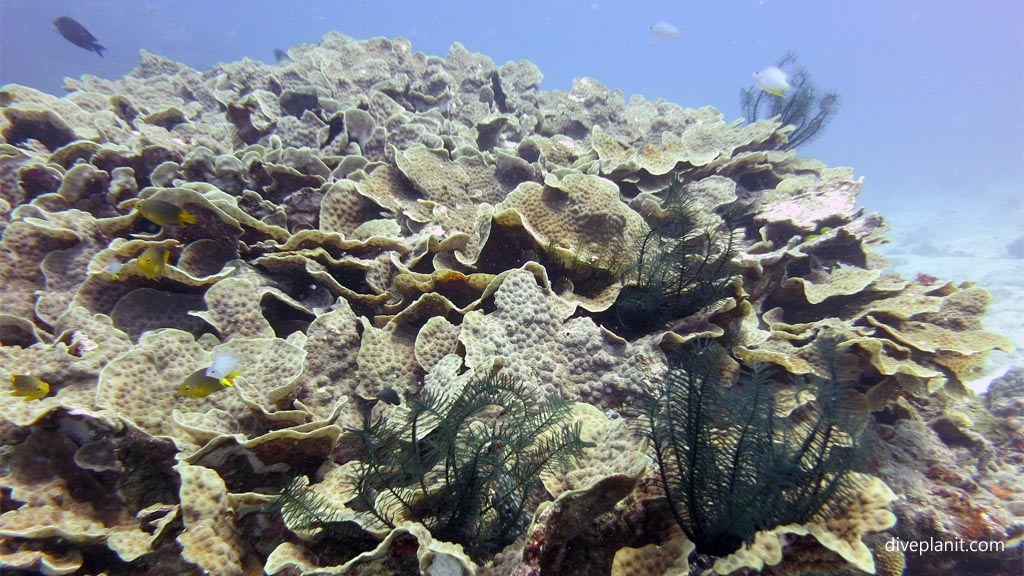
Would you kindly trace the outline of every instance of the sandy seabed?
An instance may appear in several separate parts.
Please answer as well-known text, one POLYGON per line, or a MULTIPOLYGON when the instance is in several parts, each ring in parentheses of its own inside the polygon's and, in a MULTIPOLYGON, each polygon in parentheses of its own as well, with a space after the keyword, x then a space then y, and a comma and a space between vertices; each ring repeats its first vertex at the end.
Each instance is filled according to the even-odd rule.
POLYGON ((1024 367, 1024 258, 1011 253, 1010 244, 1022 236, 1024 220, 1024 196, 1018 190, 1016 200, 1009 194, 989 202, 978 202, 969 208, 953 202, 937 202, 934 210, 921 210, 920 205, 898 204, 883 213, 892 226, 887 236, 893 241, 877 250, 891 260, 892 271, 905 278, 913 278, 919 274, 931 275, 941 280, 970 281, 989 290, 993 298, 984 320, 986 329, 1002 334, 1015 343, 1016 349, 1012 354, 994 350, 989 361, 988 370, 983 378, 970 384, 975 391, 984 391, 990 381, 1011 369, 1024 367))

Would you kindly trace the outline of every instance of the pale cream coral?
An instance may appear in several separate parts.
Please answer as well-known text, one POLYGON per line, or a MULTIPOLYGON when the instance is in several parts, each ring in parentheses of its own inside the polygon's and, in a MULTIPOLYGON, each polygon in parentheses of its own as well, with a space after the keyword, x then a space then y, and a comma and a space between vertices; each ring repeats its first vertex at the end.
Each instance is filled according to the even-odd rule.
MULTIPOLYGON (((337 446, 343 430, 328 419, 304 423, 293 421, 291 427, 272 431, 248 440, 227 434, 216 436, 199 450, 185 457, 182 461, 212 469, 229 478, 239 478, 241 470, 248 470, 251 474, 260 475, 280 474, 316 462, 330 462, 329 458, 337 446)), ((290 422, 280 422, 284 426, 290 422)), ((337 411, 332 416, 337 417, 337 411)))
POLYGON ((137 340, 143 335, 159 328, 173 328, 197 334, 210 330, 210 326, 200 318, 190 313, 203 307, 203 299, 199 295, 168 292, 152 288, 144 287, 130 291, 120 298, 110 313, 114 326, 128 334, 133 340, 137 340))
POLYGON ((110 360, 128 350, 131 344, 126 334, 111 326, 109 318, 102 315, 92 315, 82 308, 74 307, 60 318, 55 326, 59 340, 52 343, 39 343, 26 348, 8 345, 0 347, 0 377, 4 383, 9 382, 10 374, 27 374, 37 376, 50 384, 50 394, 37 401, 24 402, 22 398, 0 393, 0 418, 18 426, 28 426, 47 414, 59 408, 95 411, 95 388, 99 372, 110 360))
POLYGON ((55 478, 34 484, 21 482, 5 477, 3 483, 12 489, 12 497, 24 503, 20 508, 0 514, 0 534, 6 538, 28 538, 32 539, 59 537, 75 541, 102 541, 110 532, 102 519, 97 517, 92 503, 80 501, 73 497, 65 479, 55 478))
POLYGON ((199 239, 188 244, 184 247, 178 257, 176 267, 189 276, 198 279, 205 279, 212 276, 219 275, 226 271, 225 267, 229 262, 238 258, 237 250, 211 239, 199 239))
POLYGON ((611 576, 687 576, 690 572, 688 557, 696 547, 683 533, 677 525, 673 524, 668 537, 660 544, 651 544, 638 548, 624 547, 619 549, 614 556, 611 569, 611 576))
POLYGON ((164 330, 143 335, 136 348, 114 360, 101 372, 96 396, 98 405, 114 410, 149 434, 171 436, 176 432, 169 418, 171 411, 183 400, 175 395, 179 384, 194 371, 200 368, 206 353, 195 341, 193 335, 177 330, 164 330))
POLYGON ((182 546, 182 556, 185 560, 198 566, 207 573, 228 576, 241 576, 246 573, 242 540, 234 527, 234 512, 228 505, 227 490, 223 480, 211 469, 182 462, 175 467, 181 478, 180 499, 184 530, 176 539, 182 546))
POLYGON ((782 223, 793 226, 800 230, 812 232, 820 228, 823 222, 840 218, 848 221, 859 215, 854 206, 856 197, 862 184, 860 180, 854 181, 845 174, 823 172, 821 178, 814 176, 803 176, 787 178, 781 181, 773 191, 768 192, 758 201, 759 209, 754 222, 782 223))
POLYGON ((787 525, 777 527, 772 530, 760 531, 755 534, 752 543, 743 545, 740 549, 728 556, 718 558, 713 565, 713 569, 716 574, 725 575, 747 568, 759 571, 766 566, 773 566, 782 561, 784 540, 787 534, 805 535, 809 532, 803 527, 798 525, 787 525))
POLYGON ((623 260, 623 256, 646 231, 646 226, 640 216, 620 200, 618 188, 614 182, 595 176, 570 173, 559 179, 549 175, 543 185, 532 182, 522 183, 498 206, 498 210, 514 210, 523 216, 523 225, 540 246, 561 246, 583 258, 587 258, 613 269, 623 260))
POLYGON ((254 284, 246 278, 225 278, 209 288, 204 296, 207 310, 194 312, 191 314, 205 320, 216 329, 224 340, 237 337, 258 338, 274 337, 274 331, 270 324, 262 314, 261 300, 254 284))
POLYGON ((304 346, 306 360, 301 386, 297 391, 296 405, 320 417, 330 414, 337 404, 356 391, 359 382, 357 357, 360 343, 359 320, 346 300, 339 298, 333 310, 320 316, 311 323, 307 331, 308 338, 304 346))
POLYGON ((321 203, 319 218, 319 228, 326 232, 336 232, 349 235, 366 221, 379 217, 384 208, 360 192, 356 182, 347 179, 334 182, 326 193, 321 203))
POLYGON ((642 362, 650 352, 644 350, 645 344, 623 345, 606 336, 590 318, 571 318, 573 307, 552 294, 545 275, 539 278, 524 269, 507 272, 494 294, 495 311, 488 314, 475 310, 465 314, 459 339, 466 349, 466 364, 472 368, 485 369, 495 362, 527 382, 537 382, 541 394, 558 394, 570 400, 583 400, 600 405, 611 404, 620 401, 622 391, 628 390, 643 378, 642 362))
POLYGON ((315 555, 304 547, 288 543, 280 544, 269 556, 264 566, 265 573, 273 575, 290 569, 304 576, 322 576, 357 573, 362 574, 383 573, 397 561, 404 563, 415 560, 420 574, 438 576, 471 576, 476 573, 477 567, 458 545, 433 539, 429 532, 422 525, 410 523, 400 526, 390 532, 387 536, 374 550, 366 552, 339 566, 319 566, 315 555), (414 550, 415 557, 409 557, 414 550))
POLYGON ((141 524, 145 525, 145 530, 135 527, 113 531, 107 539, 107 546, 116 553, 124 561, 131 562, 151 552, 153 544, 157 541, 179 516, 179 506, 175 504, 165 504, 159 503, 139 511, 136 515, 141 524))
POLYGON ((580 424, 580 439, 595 445, 586 449, 585 454, 578 465, 560 467, 543 477, 545 487, 551 495, 556 497, 567 491, 591 489, 593 485, 606 478, 619 475, 631 478, 635 483, 647 469, 648 459, 642 449, 643 445, 634 438, 626 420, 616 415, 611 419, 597 407, 583 403, 574 403, 566 424, 580 424))
POLYGON ((81 552, 74 549, 70 549, 62 553, 49 552, 44 550, 20 549, 9 549, 4 547, 0 549, 0 569, 8 569, 30 571, 35 571, 46 576, 60 576, 74 573, 80 569, 84 561, 81 552))
POLYGON ((789 374, 807 374, 813 369, 806 359, 797 356, 797 350, 789 341, 772 339, 762 343, 755 349, 740 346, 734 347, 733 352, 739 360, 748 365, 756 363, 770 363, 782 366, 789 374))
POLYGON ((817 274, 809 278, 791 278, 787 283, 800 285, 807 302, 813 305, 821 303, 830 298, 855 294, 862 292, 883 274, 881 270, 870 270, 852 267, 842 267, 827 273, 817 274))
MULTIPOLYGON (((912 398, 975 376, 989 351, 1010 345, 981 327, 988 294, 973 285, 923 285, 880 274, 886 265, 871 252, 886 225, 854 204, 861 183, 851 173, 774 149, 789 130, 772 121, 728 125, 714 108, 684 109, 667 102, 624 97, 591 78, 578 78, 568 92, 539 92, 540 72, 525 60, 500 66, 455 44, 444 59, 415 53, 406 39, 359 41, 331 32, 315 45, 299 45, 275 66, 247 59, 201 72, 144 51, 133 73, 117 82, 90 76, 66 81, 74 93, 61 99, 19 86, 3 87, 0 154, 0 273, 4 280, 0 382, 13 372, 37 375, 52 383, 51 394, 36 402, 0 396, 1 424, 12 439, 69 411, 176 440, 182 481, 185 556, 212 574, 252 571, 220 477, 242 461, 261 473, 294 472, 298 459, 329 463, 342 428, 362 424, 359 403, 390 385, 406 403, 422 388, 457 392, 470 376, 501 368, 537 390, 615 408, 664 367, 664 353, 699 336, 723 338, 742 361, 768 361, 793 374, 823 373, 808 344, 825 331, 842 336, 844 349, 872 382, 873 406, 909 415, 912 398), (662 217, 667 186, 675 180, 713 226, 733 206, 753 218, 740 237, 742 275, 722 307, 679 321, 670 332, 629 342, 606 331, 587 316, 611 309, 620 287, 615 277, 649 220, 662 217), (177 397, 176 387, 220 351, 244 357, 235 386, 200 399, 177 397), (131 209, 140 197, 165 200, 197 215, 197 225, 153 227, 131 209), (130 263, 115 280, 107 266, 128 262, 153 244, 172 250, 164 278, 149 281, 130 263), (561 272, 578 263, 610 269, 608 286, 577 286, 561 272), (226 108, 243 111, 255 129, 236 147, 226 108), (555 264, 550 281, 539 260, 555 264)), ((610 421, 596 408, 576 408, 587 439, 599 444, 586 464, 545 481, 560 503, 546 506, 537 526, 568 534, 632 486, 641 464, 622 419, 610 421)), ((30 538, 103 541, 126 561, 142 557, 175 520, 173 505, 126 512, 114 527, 95 522, 73 498, 69 487, 41 481, 26 507, 2 518, 30 538), (76 534, 43 531, 37 519, 76 534)), ((381 548, 348 567, 318 567, 313 551, 283 543, 266 564, 309 574, 383 569, 388 554, 407 552, 415 539, 422 571, 473 570, 456 547, 429 541, 422 526, 399 530, 381 548)), ((860 535, 886 523, 879 499, 843 509, 821 522, 815 536, 859 568, 869 567, 860 535)), ((0 545, 2 566, 62 573, 83 560, 72 554, 62 559, 33 540, 12 556, 0 545)), ((73 462, 97 474, 124 473, 110 441, 84 444, 73 462)), ((777 557, 782 537, 760 534, 740 566, 757 567, 777 557)), ((684 564, 689 549, 672 535, 659 550, 622 551, 617 570, 677 548, 684 564)), ((344 499, 340 468, 330 464, 316 487, 344 499)), ((810 400, 789 390, 786 411, 810 400)), ((406 410, 377 403, 376 412, 406 410)))
POLYGON ((356 392, 366 398, 371 398, 384 387, 391 387, 397 391, 414 390, 424 369, 416 363, 415 354, 416 329, 392 322, 381 328, 373 327, 365 318, 361 318, 362 334, 357 360, 360 383, 356 392))
MULTIPOLYGON (((185 445, 190 445, 195 441, 188 433, 177 426, 171 416, 173 411, 205 413, 215 408, 230 416, 226 419, 221 418, 211 433, 258 433, 262 430, 248 428, 247 417, 255 413, 271 413, 278 410, 277 404, 297 386, 305 352, 278 338, 258 339, 237 338, 211 351, 207 350, 188 333, 172 329, 166 329, 144 334, 135 349, 115 359, 101 372, 96 396, 99 406, 116 411, 123 417, 150 434, 170 437, 185 445), (178 386, 193 372, 210 366, 213 354, 219 351, 235 355, 241 359, 240 370, 233 387, 215 392, 204 398, 188 398, 177 395, 178 386), (229 425, 231 430, 224 430, 223 425, 229 425)), ((192 419, 192 426, 202 428, 200 421, 192 419)))
POLYGON ((881 479, 854 471, 850 476, 851 491, 832 504, 823 520, 810 522, 804 526, 823 546, 839 554, 848 562, 857 568, 869 573, 875 573, 875 565, 871 550, 862 542, 862 537, 892 527, 896 522, 896 516, 886 507, 898 497, 881 479))
POLYGON ((496 203, 504 198, 506 190, 496 178, 494 165, 488 165, 479 155, 454 158, 444 149, 433 150, 423 146, 416 146, 396 154, 395 165, 408 180, 419 198, 414 205, 406 201, 405 211, 412 218, 421 222, 430 222, 440 235, 463 233, 467 235, 467 242, 456 254, 464 264, 473 262, 478 254, 480 238, 489 225, 490 215, 490 205, 496 203))
MULTIPOLYGON (((737 123, 727 124, 723 122, 721 113, 710 107, 703 108, 682 110, 681 115, 686 116, 685 122, 673 126, 667 123, 673 129, 657 132, 652 126, 643 143, 634 147, 628 146, 596 125, 592 133, 593 146, 601 160, 601 170, 602 174, 627 173, 642 170, 651 175, 666 175, 681 164, 693 167, 703 167, 715 161, 725 161, 737 150, 762 144, 774 136, 781 126, 775 121, 759 121, 740 128, 737 123)), ((644 104, 631 101, 630 108, 642 108, 644 104)))
MULTIPOLYGON (((9 472, 0 478, 0 483, 9 490, 17 505, 0 516, 0 536, 21 542, 25 553, 35 548, 50 549, 48 539, 60 538, 69 542, 105 544, 125 561, 131 561, 150 552, 153 543, 174 516, 175 505, 156 504, 138 512, 121 508, 120 494, 99 482, 84 468, 78 469, 80 454, 91 449, 88 443, 80 446, 63 433, 39 429, 12 450, 9 472), (142 524, 156 524, 152 530, 142 531, 142 524)), ((107 438, 113 427, 80 414, 77 421, 63 420, 62 428, 78 435, 102 434, 96 438, 107 438)), ((46 571, 49 553, 40 551, 28 556, 17 556, 21 561, 39 562, 40 569, 46 571)), ((131 479, 118 487, 130 491, 131 479)), ((5 561, 0 553, 0 567, 5 561)), ((65 551, 55 554, 61 558, 65 551)))
POLYGON ((6 266, 9 272, 10 291, 5 293, 4 310, 16 314, 31 310, 51 325, 64 311, 74 295, 74 288, 84 280, 88 264, 92 257, 101 250, 112 235, 124 232, 130 224, 130 219, 118 218, 96 219, 89 213, 73 209, 62 212, 49 212, 30 204, 18 207, 12 214, 12 221, 3 232, 3 244, 10 252, 6 266))
POLYGON ((1014 348, 1013 344, 1006 338, 1000 335, 982 330, 948 330, 930 323, 911 320, 904 321, 895 326, 881 323, 867 315, 868 322, 882 329, 896 340, 923 352, 953 352, 965 355, 971 355, 994 349, 999 349, 1010 353, 1014 348))
POLYGON ((414 347, 416 360, 424 370, 430 371, 438 364, 443 357, 456 351, 460 328, 441 316, 433 316, 427 320, 417 334, 414 347))

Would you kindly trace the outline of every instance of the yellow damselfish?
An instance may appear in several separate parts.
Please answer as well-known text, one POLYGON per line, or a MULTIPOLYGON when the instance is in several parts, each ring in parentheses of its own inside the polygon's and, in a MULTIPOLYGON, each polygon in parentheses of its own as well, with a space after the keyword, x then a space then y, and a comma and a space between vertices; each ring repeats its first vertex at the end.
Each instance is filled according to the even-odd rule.
POLYGON ((154 279, 162 276, 165 266, 169 258, 169 253, 168 249, 160 246, 151 246, 144 251, 137 259, 137 264, 140 271, 147 279, 154 279))
POLYGON ((207 369, 203 368, 193 373, 179 386, 177 393, 182 396, 192 398, 203 398, 223 388, 232 386, 234 377, 237 376, 238 372, 232 372, 219 379, 207 375, 207 369))
POLYGON ((196 223, 196 216, 173 204, 159 200, 149 199, 138 202, 135 207, 145 218, 158 225, 162 226, 173 225, 179 226, 196 223))
POLYGON ((46 382, 37 377, 29 375, 17 375, 11 374, 11 385, 13 389, 10 395, 24 397, 25 402, 41 399, 49 394, 50 389, 50 385, 46 382))

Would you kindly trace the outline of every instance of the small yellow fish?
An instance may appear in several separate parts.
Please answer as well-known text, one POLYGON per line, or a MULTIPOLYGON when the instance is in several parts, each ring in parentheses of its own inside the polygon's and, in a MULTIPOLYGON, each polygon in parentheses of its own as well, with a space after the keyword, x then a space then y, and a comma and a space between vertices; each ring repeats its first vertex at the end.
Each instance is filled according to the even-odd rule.
POLYGON ((196 223, 196 216, 173 204, 159 200, 149 199, 138 202, 135 207, 145 218, 158 225, 163 226, 173 225, 178 226, 196 223))
POLYGON ((154 279, 162 276, 166 264, 169 258, 169 253, 168 249, 160 246, 151 246, 144 251, 137 259, 137 264, 140 271, 147 279, 154 279))
POLYGON ((17 375, 11 374, 12 396, 23 396, 25 402, 41 399, 49 394, 50 389, 50 385, 37 377, 29 375, 17 375))
POLYGON ((205 368, 196 371, 187 378, 178 388, 177 394, 185 397, 194 398, 203 398, 223 388, 232 386, 232 380, 238 373, 234 372, 220 379, 211 377, 206 374, 207 370, 205 368))

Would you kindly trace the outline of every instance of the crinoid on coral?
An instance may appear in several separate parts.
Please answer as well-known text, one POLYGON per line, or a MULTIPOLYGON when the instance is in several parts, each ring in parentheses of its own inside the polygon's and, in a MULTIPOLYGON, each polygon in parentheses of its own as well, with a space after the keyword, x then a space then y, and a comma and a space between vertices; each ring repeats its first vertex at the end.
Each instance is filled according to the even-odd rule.
POLYGON ((471 379, 460 392, 425 388, 406 410, 371 423, 369 416, 363 429, 358 432, 359 464, 356 469, 356 497, 351 505, 392 529, 400 518, 422 522, 436 539, 458 543, 477 561, 506 547, 525 530, 543 489, 540 476, 557 464, 574 462, 588 444, 580 439, 580 426, 566 424, 572 405, 558 398, 538 399, 524 383, 513 377, 494 374, 471 379))
POLYGON ((833 370, 828 380, 820 379, 813 383, 817 398, 816 407, 805 406, 787 418, 780 417, 768 371, 758 366, 740 369, 738 381, 727 389, 722 389, 726 352, 716 343, 697 342, 679 357, 662 382, 646 397, 645 416, 665 494, 676 520, 699 553, 723 556, 752 541, 755 533, 781 525, 805 523, 817 517, 834 497, 851 488, 847 476, 856 462, 858 425, 852 412, 866 405, 856 402, 857 395, 839 383, 833 370))
POLYGON ((668 207, 664 214, 652 224, 647 234, 638 240, 630 263, 621 273, 622 289, 607 316, 609 323, 624 334, 634 336, 659 328, 670 320, 691 315, 726 298, 731 280, 738 270, 733 261, 736 254, 735 237, 727 223, 702 225, 693 202, 680 197, 681 183, 675 179, 668 192, 665 203, 668 207))
MULTIPOLYGON (((840 95, 834 91, 828 91, 821 96, 807 69, 801 68, 788 78, 793 89, 783 98, 771 95, 756 87, 749 87, 741 90, 741 106, 748 122, 753 123, 759 120, 778 117, 783 126, 793 126, 785 141, 775 141, 777 149, 788 150, 793 149, 816 138, 831 121, 840 106, 840 95)), ((797 55, 791 51, 778 61, 777 66, 796 65, 797 55)))
POLYGON ((316 543, 320 555, 338 563, 349 560, 357 554, 370 550, 377 546, 379 540, 365 530, 354 520, 351 510, 335 508, 331 500, 325 496, 312 490, 303 476, 292 480, 275 500, 267 507, 266 512, 272 515, 279 514, 288 528, 302 537, 316 543))

